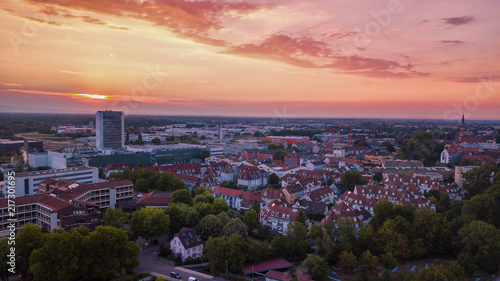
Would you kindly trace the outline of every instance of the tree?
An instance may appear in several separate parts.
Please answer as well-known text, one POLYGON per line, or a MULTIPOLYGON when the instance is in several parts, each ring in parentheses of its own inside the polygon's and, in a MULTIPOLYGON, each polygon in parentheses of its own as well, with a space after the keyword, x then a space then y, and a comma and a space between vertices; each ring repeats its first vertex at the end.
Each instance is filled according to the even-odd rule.
POLYGON ((398 263, 397 259, 393 256, 391 252, 387 252, 389 253, 385 253, 380 256, 380 260, 383 266, 388 269, 392 269, 396 267, 398 263))
POLYGON ((415 235, 416 238, 422 238, 428 253, 444 254, 448 252, 450 245, 451 237, 450 226, 446 219, 440 214, 428 208, 423 208, 416 211, 415 221, 412 226, 412 231, 415 235))
POLYGON ((390 281, 392 280, 391 275, 388 270, 383 270, 381 273, 381 277, 377 280, 380 281, 390 281))
POLYGON ((364 251, 359 260, 359 263, 361 267, 363 267, 370 272, 371 272, 377 269, 378 267, 379 261, 378 257, 374 256, 370 251, 371 250, 367 250, 365 251, 364 251))
MULTIPOLYGON (((8 270, 12 267, 8 264, 11 262, 9 255, 12 253, 10 251, 11 245, 9 245, 9 239, 5 237, 0 239, 0 277, 2 281, 7 280, 12 273, 8 270)), ((15 259, 15 253, 13 257, 15 259)), ((12 262, 15 263, 15 260, 12 262)))
POLYGON ((210 237, 218 237, 220 233, 223 226, 221 221, 219 218, 212 214, 205 216, 196 226, 196 230, 199 235, 205 240, 206 240, 210 237))
POLYGON ((500 185, 495 185, 490 187, 484 192, 480 194, 475 195, 469 200, 464 200, 464 203, 461 209, 463 214, 463 215, 472 217, 475 220, 479 220, 484 221, 495 226, 495 227, 500 228, 500 208, 497 206, 500 206, 500 185))
POLYGON ((479 268, 492 273, 496 272, 500 264, 500 231, 491 225, 481 221, 472 221, 471 223, 463 227, 459 232, 459 239, 462 249, 462 253, 469 255, 479 268))
POLYGON ((277 257, 286 258, 287 256, 287 242, 285 237, 283 236, 275 235, 271 241, 271 252, 273 257, 277 257))
POLYGON ((310 242, 306 239, 307 235, 307 229, 302 223, 298 222, 293 222, 288 225, 285 238, 286 238, 287 249, 290 257, 302 257, 306 255, 310 247, 310 242))
POLYGON ((418 271, 415 277, 415 281, 451 281, 455 280, 463 275, 463 269, 456 262, 449 263, 449 262, 445 265, 440 264, 438 265, 433 265, 427 268, 424 268, 418 271))
POLYGON ((30 268, 30 272, 33 273, 34 280, 50 280, 59 281, 72 280, 82 275, 87 269, 89 259, 86 259, 90 256, 84 247, 84 236, 77 231, 72 231, 72 233, 64 232, 56 232, 49 235, 42 248, 33 251, 31 255, 30 268))
POLYGON ((383 176, 381 172, 376 172, 378 173, 375 173, 374 177, 374 181, 378 183, 379 182, 383 180, 383 176))
POLYGON ((202 192, 194 196, 194 203, 202 202, 209 203, 213 203, 214 199, 215 199, 211 191, 210 192, 210 188, 202 186, 200 188, 202 192))
POLYGON ((172 203, 183 203, 188 205, 191 206, 193 205, 193 201, 191 197, 191 195, 189 191, 185 189, 180 189, 175 191, 174 190, 172 197, 172 203))
POLYGON ((158 145, 162 144, 161 143, 161 140, 157 137, 151 140, 151 144, 158 145))
POLYGON ((288 154, 286 151, 278 150, 274 152, 273 156, 273 160, 279 160, 283 161, 285 156, 288 154))
POLYGON ((226 245, 225 250, 226 248, 226 253, 225 257, 228 262, 229 269, 233 271, 237 271, 241 270, 247 258, 247 254, 248 244, 242 236, 237 233, 233 233, 227 238, 226 245))
POLYGON ((105 213, 103 216, 103 221, 104 225, 111 226, 118 228, 122 228, 123 229, 125 222, 126 224, 129 220, 129 215, 123 212, 124 211, 120 208, 115 209, 109 208, 107 208, 105 213))
POLYGON ((302 266, 306 268, 307 272, 311 274, 313 280, 320 280, 324 278, 330 271, 328 265, 328 263, 321 257, 317 255, 310 255, 303 261, 302 266))
POLYGON ((221 271, 225 268, 226 256, 225 258, 226 247, 225 238, 210 237, 203 248, 204 257, 203 257, 206 261, 210 263, 210 273, 214 274, 221 271))
POLYGON ((339 259, 339 265, 344 269, 348 271, 351 271, 358 267, 358 262, 356 256, 351 252, 344 251, 340 254, 339 259))
POLYGON ((45 238, 40 228, 30 223, 28 223, 21 227, 18 231, 15 242, 17 259, 16 266, 16 274, 26 275, 29 269, 30 261, 30 257, 33 251, 42 247, 45 240, 45 238))
POLYGON ((270 184, 273 185, 275 184, 279 184, 280 179, 279 176, 274 173, 273 172, 270 176, 269 181, 270 184))
POLYGON ((138 179, 135 183, 134 188, 135 186, 135 191, 143 193, 147 193, 149 190, 149 183, 147 179, 138 179))
POLYGON ((250 209, 245 212, 244 217, 245 224, 247 225, 249 231, 251 231, 259 225, 259 215, 254 209, 250 209))
POLYGON ((130 274, 134 268, 139 265, 138 254, 139 256, 139 247, 132 241, 128 241, 127 233, 123 230, 107 226, 98 226, 95 230, 88 235, 85 240, 84 247, 85 251, 91 255, 91 263, 85 273, 87 277, 103 280, 110 280, 118 272, 124 270, 130 274))
POLYGON ((297 215, 296 222, 298 222, 304 224, 306 223, 307 218, 304 213, 303 210, 299 210, 298 213, 298 217, 297 215))
POLYGON ((382 141, 381 146, 385 146, 386 147, 388 152, 395 152, 395 149, 392 143, 386 141, 384 142, 383 143, 382 141))
POLYGON ((221 235, 228 237, 233 234, 235 233, 240 235, 243 237, 247 237, 248 233, 246 225, 238 218, 233 218, 229 220, 229 221, 223 228, 221 232, 221 235))
POLYGON ((472 197, 483 192, 492 185, 491 180, 490 181, 492 171, 485 165, 481 165, 481 166, 470 170, 463 175, 464 179, 463 188, 467 193, 468 197, 472 197))
POLYGON ((207 149, 203 149, 200 152, 200 154, 199 158, 203 160, 204 160, 209 157, 210 157, 210 151, 207 149))
POLYGON ((270 256, 270 251, 269 244, 267 241, 259 242, 255 240, 251 240, 248 246, 248 262, 252 263, 256 263, 261 261, 262 260, 267 260, 270 256))
POLYGON ((165 210, 165 214, 169 216, 170 221, 169 228, 172 234, 173 233, 178 233, 185 224, 186 226, 186 221, 185 214, 181 208, 180 209, 179 204, 178 204, 173 203, 168 205, 168 206, 165 210))
POLYGON ((134 235, 142 237, 146 239, 151 239, 152 243, 153 238, 160 237, 165 234, 169 233, 169 226, 170 220, 169 216, 165 214, 163 210, 155 208, 143 208, 133 213, 131 221, 131 230, 134 235))
POLYGON ((229 206, 227 206, 223 198, 215 198, 213 204, 212 203, 213 209, 212 207, 214 216, 215 215, 218 215, 222 213, 224 213, 229 210, 229 206))
POLYGON ((355 186, 358 185, 363 185, 367 184, 367 181, 362 178, 362 174, 358 171, 347 171, 342 175, 341 179, 341 183, 347 190, 352 191, 353 191, 355 186))

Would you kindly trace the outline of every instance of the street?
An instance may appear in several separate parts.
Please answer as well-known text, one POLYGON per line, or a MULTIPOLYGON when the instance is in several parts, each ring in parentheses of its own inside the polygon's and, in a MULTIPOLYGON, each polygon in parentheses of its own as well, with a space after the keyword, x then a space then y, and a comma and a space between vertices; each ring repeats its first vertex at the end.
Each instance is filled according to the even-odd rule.
POLYGON ((201 281, 221 281, 225 279, 216 277, 206 274, 197 272, 192 270, 174 266, 159 261, 157 256, 158 255, 154 254, 159 252, 159 245, 158 245, 145 249, 139 253, 139 257, 140 265, 134 269, 139 273, 147 272, 150 273, 158 273, 165 276, 167 280, 174 281, 178 280, 169 276, 171 272, 176 272, 180 274, 181 278, 180 280, 187 281, 190 276, 195 277, 201 281))

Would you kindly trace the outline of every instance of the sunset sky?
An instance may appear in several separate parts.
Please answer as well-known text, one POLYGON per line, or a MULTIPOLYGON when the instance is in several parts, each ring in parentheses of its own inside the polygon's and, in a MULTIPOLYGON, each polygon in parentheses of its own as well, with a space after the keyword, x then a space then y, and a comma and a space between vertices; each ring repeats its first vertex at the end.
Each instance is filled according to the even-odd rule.
POLYGON ((98 110, 121 110, 128 114, 192 115, 295 117, 418 118, 458 119, 463 111, 469 119, 500 119, 500 0, 473 1, 467 0, 443 1, 417 0, 275 0, 261 1, 105 0, 3 0, 0 15, 0 112, 92 113, 98 110))

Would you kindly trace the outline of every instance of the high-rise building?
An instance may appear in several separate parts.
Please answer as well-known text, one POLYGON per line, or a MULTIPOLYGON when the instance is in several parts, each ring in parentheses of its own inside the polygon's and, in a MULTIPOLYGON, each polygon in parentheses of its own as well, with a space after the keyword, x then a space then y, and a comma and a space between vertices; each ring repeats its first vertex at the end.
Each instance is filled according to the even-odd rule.
POLYGON ((119 149, 123 147, 124 143, 124 116, 123 112, 119 111, 98 111, 96 114, 96 144, 97 148, 102 149, 106 148, 111 149, 119 149))

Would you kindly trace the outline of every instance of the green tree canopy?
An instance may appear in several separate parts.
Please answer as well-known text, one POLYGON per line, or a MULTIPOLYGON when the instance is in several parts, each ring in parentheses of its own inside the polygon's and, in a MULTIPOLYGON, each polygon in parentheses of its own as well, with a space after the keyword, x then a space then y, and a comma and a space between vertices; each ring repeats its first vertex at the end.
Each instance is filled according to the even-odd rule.
POLYGON ((472 197, 483 192, 492 185, 491 180, 491 175, 492 171, 486 165, 482 165, 478 167, 468 171, 463 175, 464 179, 463 188, 467 193, 468 197, 472 197))
POLYGON ((169 216, 165 214, 163 210, 155 208, 143 208, 133 213, 131 221, 131 230, 134 235, 142 237, 146 239, 151 239, 159 237, 169 232, 169 226, 170 220, 169 216))
POLYGON ((219 236, 223 226, 221 220, 216 216, 212 214, 205 216, 196 226, 196 230, 199 235, 205 240, 206 240, 210 237, 217 237, 219 236))
POLYGON ((247 226, 243 223, 241 219, 237 218, 233 218, 229 220, 229 221, 223 228, 221 232, 221 235, 228 237, 234 233, 238 234, 243 237, 247 237, 248 233, 247 226))
POLYGON ((358 262, 356 256, 351 252, 344 251, 340 254, 339 259, 339 266, 348 271, 351 271, 358 267, 358 262))
POLYGON ((330 271, 328 265, 328 263, 321 257, 317 255, 310 255, 303 261, 302 266, 306 268, 307 272, 311 274, 313 280, 320 280, 324 278, 330 271))
POLYGON ((341 179, 341 183, 347 190, 352 191, 353 191, 355 186, 358 185, 364 185, 368 183, 367 181, 362 178, 362 174, 358 171, 347 171, 342 175, 341 179))
POLYGON ((191 206, 193 205, 193 201, 191 197, 191 195, 189 191, 185 189, 180 189, 175 191, 174 190, 172 197, 172 203, 183 203, 188 205, 191 206))
POLYGON ((492 273, 496 272, 498 270, 500 263, 500 232, 498 229, 491 225, 481 221, 472 221, 471 223, 463 227, 459 232, 460 245, 462 246, 462 253, 469 255, 479 268, 492 273))
POLYGON ((115 209, 109 208, 107 208, 105 213, 103 216, 103 224, 108 226, 112 226, 118 228, 123 228, 124 224, 128 223, 129 219, 129 214, 124 213, 122 209, 120 208, 115 209))
POLYGON ((247 226, 249 231, 251 231, 259 225, 259 214, 254 209, 250 209, 246 211, 244 215, 244 221, 247 226))

